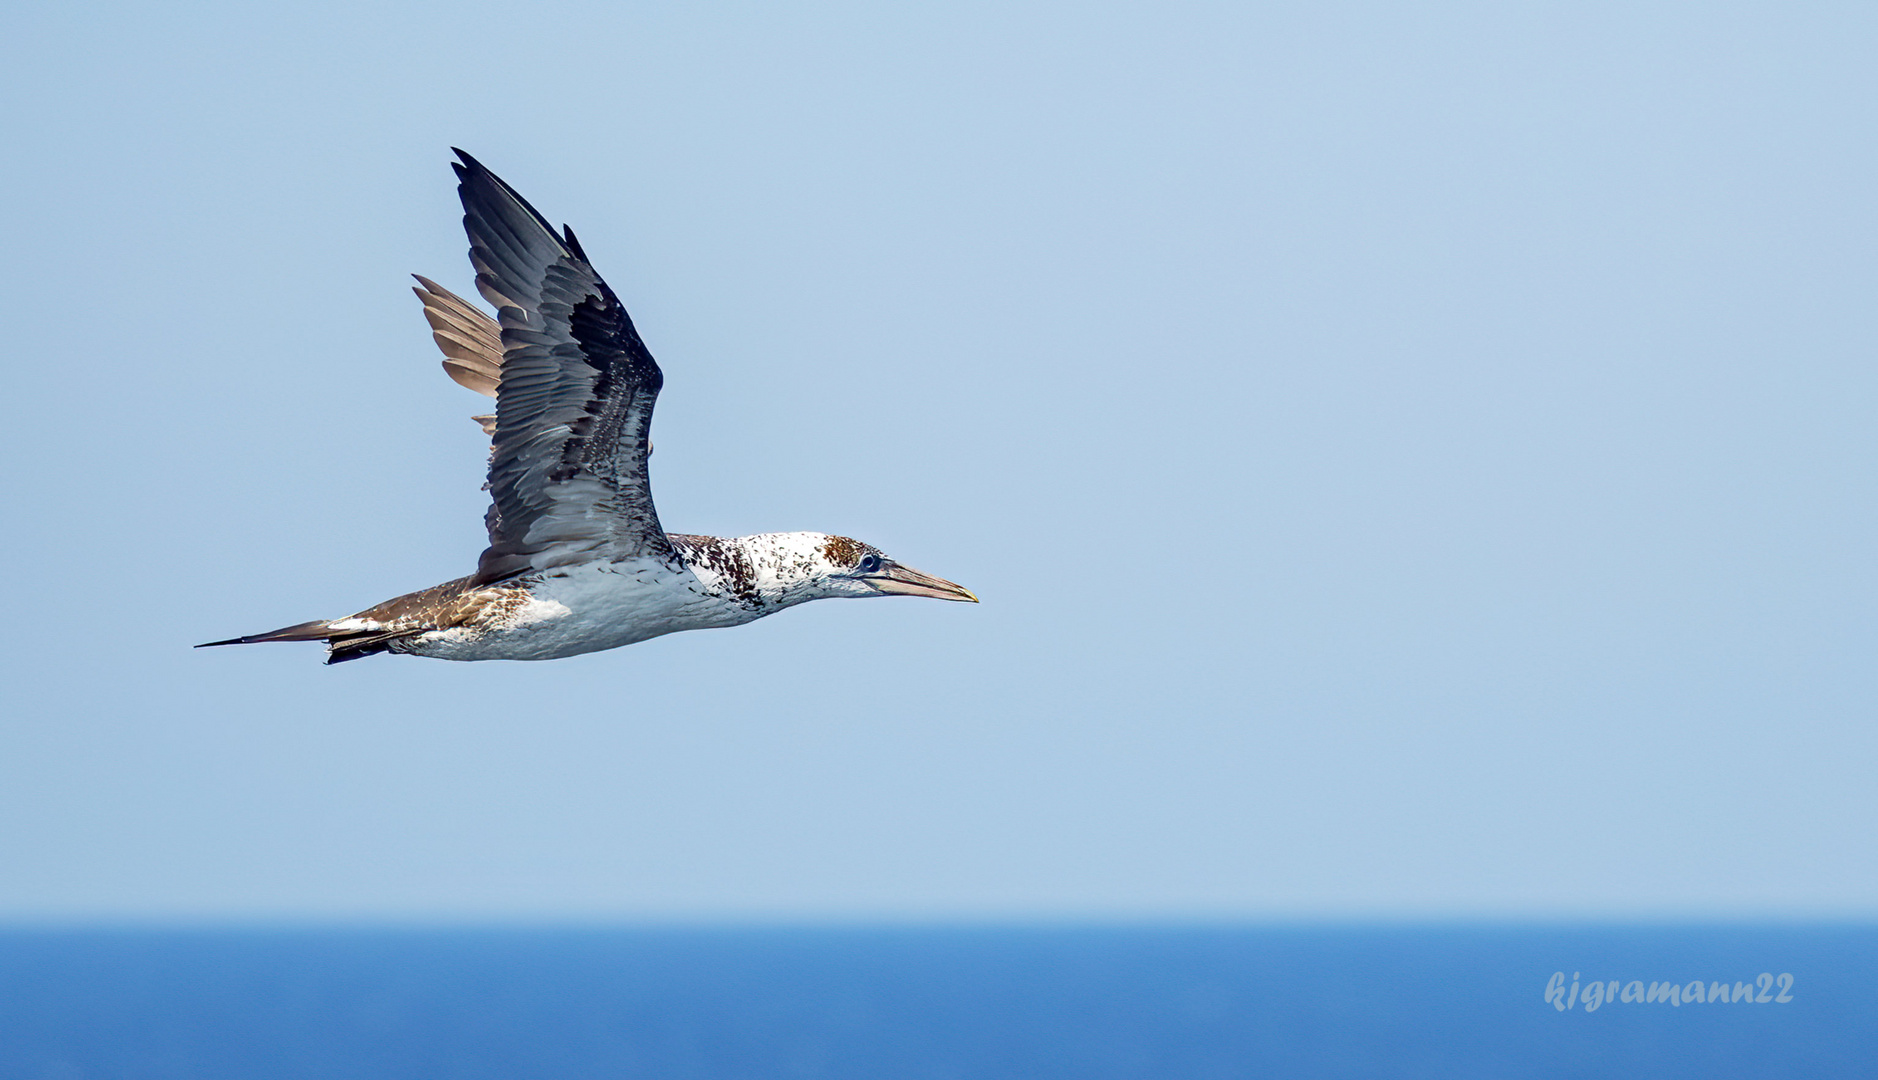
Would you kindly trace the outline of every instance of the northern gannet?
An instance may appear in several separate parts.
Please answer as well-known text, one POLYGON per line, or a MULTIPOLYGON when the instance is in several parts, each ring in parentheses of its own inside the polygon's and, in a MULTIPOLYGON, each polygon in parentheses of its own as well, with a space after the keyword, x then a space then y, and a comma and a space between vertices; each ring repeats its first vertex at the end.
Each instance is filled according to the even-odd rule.
POLYGON ((666 533, 653 507, 647 466, 651 415, 664 378, 614 293, 593 269, 570 228, 558 235, 528 201, 460 149, 455 169, 478 291, 498 311, 496 319, 422 276, 417 291, 450 375, 460 384, 496 399, 494 415, 475 417, 492 438, 487 486, 493 501, 484 518, 490 540, 474 574, 393 599, 348 617, 310 622, 197 647, 281 641, 326 641, 329 664, 385 652, 456 660, 545 660, 618 647, 676 631, 736 626, 810 600, 899 595, 977 602, 962 586, 902 566, 871 545, 843 536, 798 531, 723 538, 666 533))

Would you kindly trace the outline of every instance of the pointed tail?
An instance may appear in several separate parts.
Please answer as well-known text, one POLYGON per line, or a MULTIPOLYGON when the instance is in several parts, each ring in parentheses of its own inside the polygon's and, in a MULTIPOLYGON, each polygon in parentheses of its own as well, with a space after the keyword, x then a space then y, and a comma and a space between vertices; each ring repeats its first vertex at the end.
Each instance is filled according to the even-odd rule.
POLYGON ((317 620, 259 634, 200 644, 196 648, 271 642, 323 641, 328 645, 327 665, 339 663, 390 651, 392 641, 423 632, 423 626, 388 630, 377 624, 359 626, 356 618, 349 620, 317 620), (353 624, 341 627, 334 623, 353 624))
POLYGON ((198 648, 280 641, 323 641, 333 635, 330 620, 316 620, 264 633, 205 643, 194 646, 198 648))

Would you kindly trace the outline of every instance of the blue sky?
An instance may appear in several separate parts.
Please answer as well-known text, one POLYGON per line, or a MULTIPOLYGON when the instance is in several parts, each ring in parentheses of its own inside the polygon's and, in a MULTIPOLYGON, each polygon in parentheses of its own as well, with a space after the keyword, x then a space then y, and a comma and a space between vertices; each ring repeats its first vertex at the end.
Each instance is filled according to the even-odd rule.
POLYGON ((854 5, 392 4, 199 5, 0 12, 9 391, 5 718, 0 739, 0 919, 295 919, 1868 916, 1876 912, 1877 468, 1874 11, 1866 5, 854 5), (346 612, 467 572, 482 544, 480 400, 442 375, 406 274, 470 289, 447 147, 471 151, 581 238, 665 368, 653 479, 664 523, 685 532, 841 531, 978 591, 983 605, 821 603, 730 632, 695 633, 551 664, 467 664, 387 658, 324 669, 313 646, 190 651, 193 643, 346 612))

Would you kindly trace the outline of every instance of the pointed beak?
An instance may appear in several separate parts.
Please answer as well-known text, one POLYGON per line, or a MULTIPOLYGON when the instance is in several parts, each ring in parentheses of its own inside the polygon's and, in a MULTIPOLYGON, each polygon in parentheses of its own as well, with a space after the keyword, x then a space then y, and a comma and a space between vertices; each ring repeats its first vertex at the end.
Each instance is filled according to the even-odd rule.
POLYGON ((963 602, 980 602, 972 592, 952 582, 920 572, 888 560, 877 573, 866 576, 864 580, 882 594, 916 596, 963 602))

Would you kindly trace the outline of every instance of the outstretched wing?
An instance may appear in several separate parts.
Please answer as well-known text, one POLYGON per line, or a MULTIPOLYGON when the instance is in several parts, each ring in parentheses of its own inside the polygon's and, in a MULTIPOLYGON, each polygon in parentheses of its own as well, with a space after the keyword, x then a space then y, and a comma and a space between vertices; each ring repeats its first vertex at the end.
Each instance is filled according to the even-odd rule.
MULTIPOLYGON (((412 289, 423 304, 426 319, 432 328, 434 340, 445 356, 442 366, 450 377, 460 385, 491 398, 497 397, 503 354, 499 324, 470 302, 421 275, 412 275, 421 285, 412 289)), ((495 414, 472 416, 492 438, 496 429, 495 414)))
POLYGON ((559 236, 526 201, 471 156, 458 150, 462 163, 455 166, 479 293, 497 309, 502 349, 489 486, 494 504, 487 520, 491 537, 475 578, 482 583, 595 558, 672 557, 673 549, 658 521, 651 496, 647 466, 650 420, 663 377, 616 296, 590 265, 570 229, 559 236))

